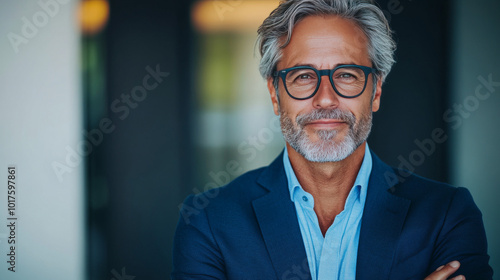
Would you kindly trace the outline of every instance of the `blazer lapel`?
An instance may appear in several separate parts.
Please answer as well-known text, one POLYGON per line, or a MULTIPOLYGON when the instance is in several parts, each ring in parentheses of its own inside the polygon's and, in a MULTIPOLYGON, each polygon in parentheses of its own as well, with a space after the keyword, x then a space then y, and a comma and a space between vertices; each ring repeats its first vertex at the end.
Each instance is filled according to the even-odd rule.
POLYGON ((266 246, 278 279, 292 279, 294 275, 300 277, 300 279, 310 279, 310 273, 305 250, 297 218, 294 204, 290 199, 282 158, 283 158, 283 152, 262 174, 257 182, 269 191, 269 193, 253 201, 253 206, 261 231, 266 246))
POLYGON ((388 166, 379 159, 376 155, 372 153, 373 162, 373 166, 369 182, 367 197, 363 214, 358 248, 358 252, 356 274, 356 279, 388 279, 391 267, 393 263, 396 248, 406 215, 410 205, 410 200, 396 196, 392 194, 399 183, 398 178, 393 169, 388 166))

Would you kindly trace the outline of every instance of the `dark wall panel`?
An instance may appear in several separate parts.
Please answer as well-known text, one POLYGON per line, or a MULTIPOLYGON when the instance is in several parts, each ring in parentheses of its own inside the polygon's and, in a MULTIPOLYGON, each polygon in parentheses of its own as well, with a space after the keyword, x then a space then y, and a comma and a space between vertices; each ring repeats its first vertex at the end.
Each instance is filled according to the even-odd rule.
MULTIPOLYGON (((123 272, 138 279, 168 279, 171 269, 171 248, 175 226, 178 219, 178 206, 186 195, 185 191, 190 184, 190 177, 186 167, 190 166, 189 122, 190 118, 190 91, 188 78, 189 42, 192 33, 189 22, 189 1, 110 1, 111 14, 105 37, 106 52, 108 116, 117 127, 107 138, 101 151, 104 159, 104 176, 108 202, 102 214, 100 226, 105 234, 103 239, 106 253, 104 269, 92 271, 93 279, 110 279, 123 272)), ((94 261, 90 252, 90 267, 100 267, 94 261)))
POLYGON ((406 169, 413 169, 417 174, 437 180, 448 181, 447 170, 446 149, 448 142, 437 143, 431 139, 434 130, 447 132, 447 126, 443 118, 447 97, 448 23, 448 6, 447 1, 420 0, 416 1, 404 0, 398 1, 390 0, 378 1, 389 19, 397 40, 396 62, 383 87, 381 109, 374 116, 374 126, 369 141, 371 147, 383 160, 394 166, 402 166, 406 169), (415 141, 427 143, 419 146, 415 141))

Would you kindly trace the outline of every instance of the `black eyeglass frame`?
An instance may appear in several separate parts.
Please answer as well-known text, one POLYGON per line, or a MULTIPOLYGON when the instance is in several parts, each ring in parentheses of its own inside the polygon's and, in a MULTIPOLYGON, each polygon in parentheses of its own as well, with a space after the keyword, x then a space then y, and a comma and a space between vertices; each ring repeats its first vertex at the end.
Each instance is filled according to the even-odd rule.
POLYGON ((369 73, 376 74, 377 70, 373 68, 365 66, 352 64, 348 65, 342 65, 338 66, 333 69, 329 69, 319 70, 313 67, 309 66, 297 66, 273 72, 273 77, 281 77, 283 84, 288 95, 292 98, 298 100, 303 100, 311 98, 316 94, 318 90, 321 83, 321 76, 328 76, 331 84, 335 92, 340 96, 344 98, 355 98, 361 95, 365 91, 368 79, 369 73), (318 77, 318 80, 316 88, 312 94, 307 97, 302 98, 298 98, 291 95, 287 88, 286 81, 286 75, 291 71, 298 69, 309 69, 314 71, 318 77), (364 73, 366 77, 363 89, 359 94, 352 96, 346 96, 340 93, 335 86, 335 84, 333 81, 333 73, 337 70, 343 68, 348 68, 348 67, 352 68, 353 67, 361 69, 364 73))

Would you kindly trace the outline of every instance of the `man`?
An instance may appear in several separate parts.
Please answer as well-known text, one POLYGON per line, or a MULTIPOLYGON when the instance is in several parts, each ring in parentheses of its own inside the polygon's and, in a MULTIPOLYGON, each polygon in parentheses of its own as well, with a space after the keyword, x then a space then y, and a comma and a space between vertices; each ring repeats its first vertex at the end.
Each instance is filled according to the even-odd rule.
POLYGON ((260 72, 266 78, 275 114, 279 116, 286 145, 284 152, 269 166, 244 174, 218 191, 188 197, 184 203, 174 242, 174 279, 429 279, 492 279, 492 270, 488 263, 487 246, 481 214, 467 190, 428 180, 412 174, 398 180, 397 171, 389 167, 371 152, 366 142, 372 123, 372 113, 379 109, 383 82, 392 67, 395 46, 388 24, 379 8, 368 1, 332 0, 284 0, 259 29, 261 59, 260 72))

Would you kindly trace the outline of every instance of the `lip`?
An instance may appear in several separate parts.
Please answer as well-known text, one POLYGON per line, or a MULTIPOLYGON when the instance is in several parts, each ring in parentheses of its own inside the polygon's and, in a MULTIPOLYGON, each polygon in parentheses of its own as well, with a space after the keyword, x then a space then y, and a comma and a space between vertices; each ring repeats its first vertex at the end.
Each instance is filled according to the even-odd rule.
POLYGON ((346 124, 346 122, 344 121, 332 119, 323 119, 319 120, 315 120, 307 123, 306 126, 310 126, 318 128, 335 128, 342 125, 346 124))

